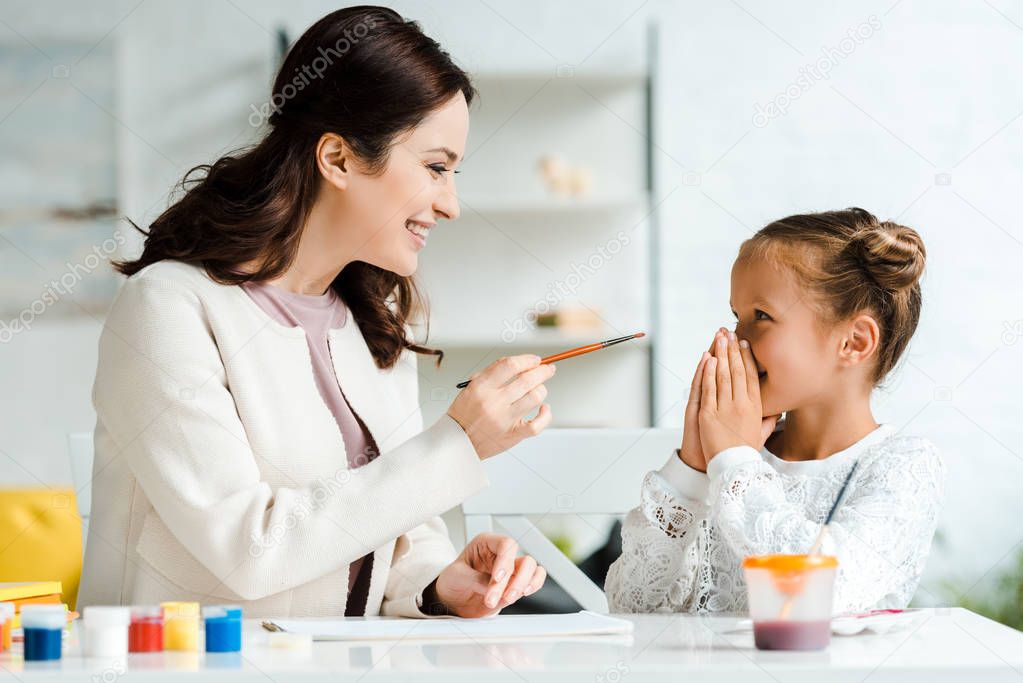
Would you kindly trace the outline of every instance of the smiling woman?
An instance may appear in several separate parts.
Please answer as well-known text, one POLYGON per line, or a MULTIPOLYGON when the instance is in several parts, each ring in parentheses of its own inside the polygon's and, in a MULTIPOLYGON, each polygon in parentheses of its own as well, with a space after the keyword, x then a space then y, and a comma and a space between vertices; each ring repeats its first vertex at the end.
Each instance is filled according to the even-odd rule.
POLYGON ((331 284, 356 315, 379 367, 392 367, 405 344, 404 325, 419 298, 413 280, 418 251, 437 216, 454 219, 459 211, 451 172, 464 146, 468 124, 468 107, 476 93, 469 79, 417 25, 384 8, 353 8, 326 16, 307 30, 287 55, 274 84, 269 133, 255 148, 193 168, 183 180, 184 196, 150 224, 142 256, 117 266, 127 276, 165 258, 202 265, 212 278, 227 285, 280 278, 300 254, 303 232, 317 260, 345 265, 338 277, 302 285, 320 294, 331 284), (296 81, 295 74, 312 74, 296 81))
POLYGON ((552 419, 543 382, 554 373, 534 356, 506 357, 479 373, 437 422, 424 430, 418 403, 417 353, 441 354, 415 343, 410 334, 419 253, 440 219, 456 219, 459 211, 453 173, 464 152, 473 88, 467 75, 416 24, 385 8, 355 7, 334 12, 314 24, 290 50, 275 82, 268 132, 254 148, 193 169, 183 181, 185 194, 150 225, 141 256, 116 265, 128 278, 110 310, 101 340, 94 396, 96 416, 93 510, 80 604, 152 604, 167 600, 240 602, 251 616, 392 614, 416 617, 439 611, 470 617, 491 614, 540 588, 547 574, 531 557, 518 557, 513 539, 481 533, 457 556, 439 516, 487 484, 480 462, 543 430, 552 419))

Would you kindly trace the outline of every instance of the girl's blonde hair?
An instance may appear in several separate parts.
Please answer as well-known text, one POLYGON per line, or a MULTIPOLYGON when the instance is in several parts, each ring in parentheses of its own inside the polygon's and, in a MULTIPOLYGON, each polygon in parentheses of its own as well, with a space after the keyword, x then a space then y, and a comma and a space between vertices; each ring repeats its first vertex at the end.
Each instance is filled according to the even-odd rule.
POLYGON ((914 229, 889 221, 880 221, 872 214, 860 208, 792 216, 770 223, 741 245, 738 259, 763 258, 791 269, 801 284, 814 294, 815 302, 826 324, 850 319, 858 314, 869 313, 878 321, 881 334, 878 357, 873 377, 875 384, 883 379, 897 363, 917 327, 922 304, 920 282, 924 270, 926 253, 923 241, 914 229))

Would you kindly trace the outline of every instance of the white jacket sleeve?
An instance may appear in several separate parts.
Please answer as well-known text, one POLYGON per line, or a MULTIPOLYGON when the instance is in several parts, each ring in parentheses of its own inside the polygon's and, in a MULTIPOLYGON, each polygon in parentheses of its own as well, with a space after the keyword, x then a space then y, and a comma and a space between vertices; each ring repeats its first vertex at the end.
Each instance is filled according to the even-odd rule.
POLYGON ((129 278, 120 295, 129 304, 112 311, 103 335, 93 400, 97 413, 161 520, 181 543, 238 599, 255 600, 308 582, 344 566, 430 520, 487 485, 484 470, 467 435, 448 415, 426 430, 360 468, 339 491, 322 491, 315 484, 273 487, 262 478, 226 379, 224 363, 199 300, 193 293, 157 278, 129 278), (273 539, 260 544, 253 539, 273 539))
POLYGON ((458 556, 441 517, 437 517, 399 537, 395 546, 392 562, 380 615, 419 618, 428 616, 421 610, 423 590, 458 556))
POLYGON ((682 462, 675 451, 661 469, 647 474, 641 487, 641 505, 628 513, 622 528, 622 554, 609 569, 604 585, 611 612, 667 612, 690 611, 699 560, 699 534, 708 512, 706 501, 709 477, 682 462))
MULTIPOLYGON (((946 469, 933 445, 923 439, 905 437, 893 440, 882 450, 866 451, 826 535, 820 552, 838 557, 839 562, 833 607, 835 612, 858 611, 876 607, 906 607, 922 573, 939 514, 946 469)), ((805 553, 812 547, 824 520, 808 519, 803 507, 787 500, 779 474, 751 447, 736 447, 721 452, 709 462, 711 518, 736 557, 772 553, 805 553)), ((852 464, 835 474, 844 478, 852 464)))

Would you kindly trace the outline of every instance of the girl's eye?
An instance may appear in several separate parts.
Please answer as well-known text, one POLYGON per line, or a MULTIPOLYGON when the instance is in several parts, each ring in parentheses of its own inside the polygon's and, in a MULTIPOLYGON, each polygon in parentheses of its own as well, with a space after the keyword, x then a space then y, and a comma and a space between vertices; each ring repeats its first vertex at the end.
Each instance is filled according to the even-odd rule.
POLYGON ((755 309, 754 313, 756 320, 769 320, 772 318, 768 314, 761 310, 755 309))

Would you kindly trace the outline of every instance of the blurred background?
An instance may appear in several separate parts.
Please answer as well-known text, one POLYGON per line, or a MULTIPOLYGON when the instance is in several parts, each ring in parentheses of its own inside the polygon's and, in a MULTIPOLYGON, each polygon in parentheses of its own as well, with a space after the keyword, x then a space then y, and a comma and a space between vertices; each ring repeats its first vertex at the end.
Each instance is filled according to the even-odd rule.
MULTIPOLYGON (((448 353, 441 370, 423 363, 421 399, 428 423, 448 409, 456 382, 501 355, 555 350, 643 330, 649 335, 640 342, 564 363, 549 386, 556 427, 679 427, 691 372, 717 326, 733 324, 728 305, 729 269, 740 242, 770 220, 794 213, 858 206, 918 229, 928 246, 923 319, 905 360, 875 397, 877 418, 937 443, 951 471, 945 510, 918 604, 969 606, 1017 627, 1023 626, 1023 540, 1016 516, 1023 514, 1023 417, 1019 395, 1023 369, 1023 228, 1016 194, 1023 182, 1023 90, 1016 85, 1023 52, 1023 7, 1004 1, 784 2, 437 0, 388 4, 418 22, 473 74, 480 92, 459 184, 463 218, 441 227, 422 256, 421 281, 431 303, 430 344, 448 353)), ((90 395, 103 316, 119 284, 107 261, 139 251, 140 241, 123 217, 145 226, 165 207, 184 171, 253 141, 261 134, 271 82, 283 48, 313 22, 341 4, 315 1, 169 0, 7 1, 0 8, 0 468, 2 486, 51 489, 72 483, 67 435, 95 427, 90 395)), ((614 520, 569 514, 540 522, 545 532, 577 562, 602 551, 614 520)), ((19 538, 24 523, 10 521, 0 532, 0 554, 19 538)), ((448 520, 457 539, 460 516, 454 511, 448 520)))

